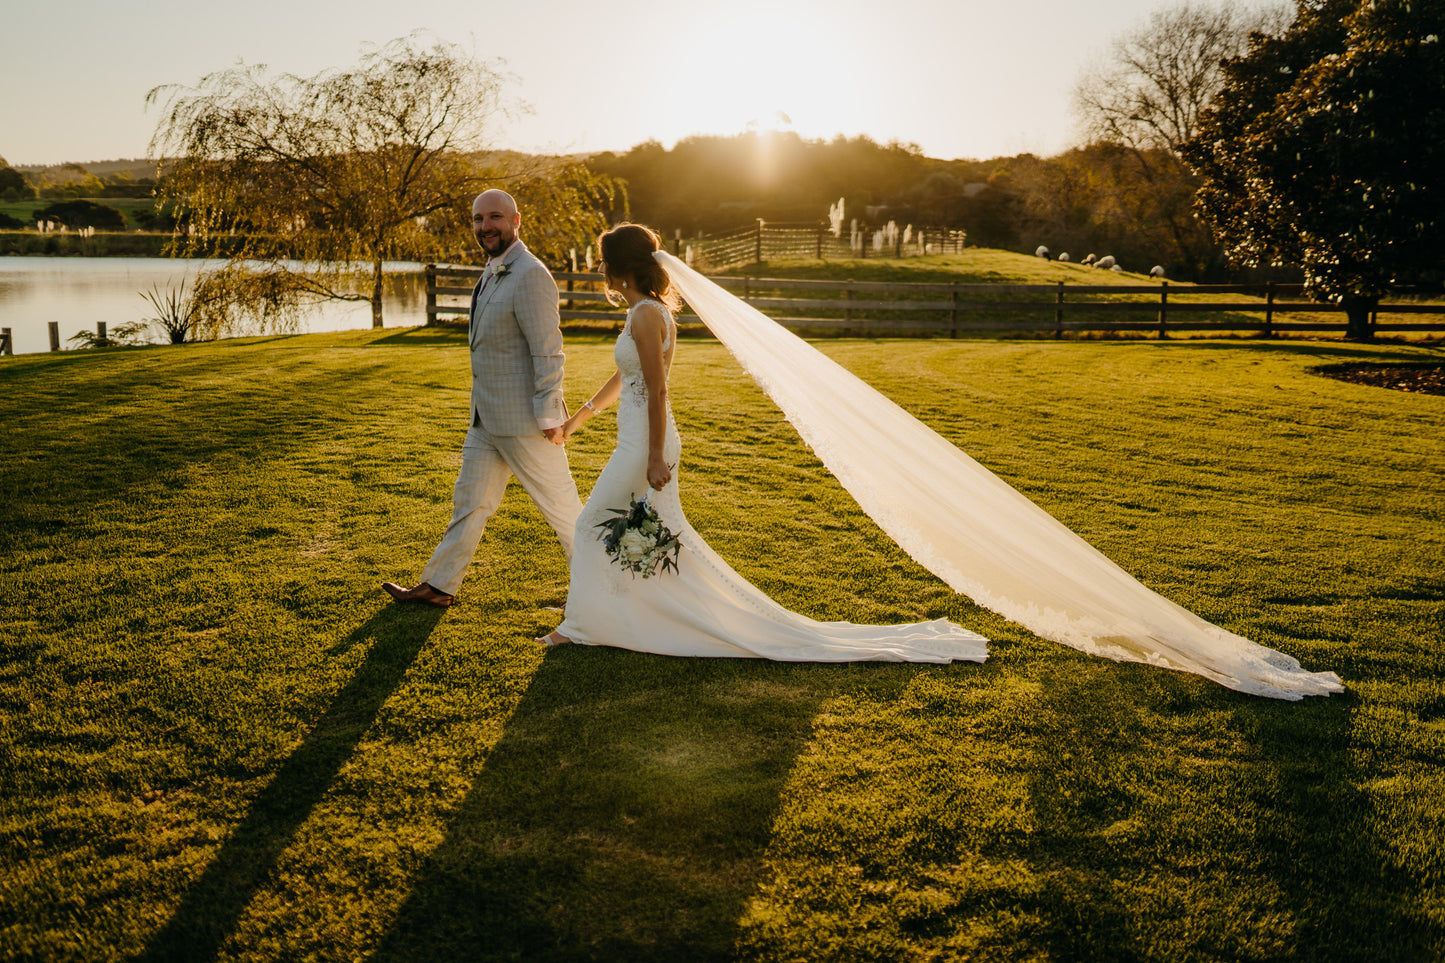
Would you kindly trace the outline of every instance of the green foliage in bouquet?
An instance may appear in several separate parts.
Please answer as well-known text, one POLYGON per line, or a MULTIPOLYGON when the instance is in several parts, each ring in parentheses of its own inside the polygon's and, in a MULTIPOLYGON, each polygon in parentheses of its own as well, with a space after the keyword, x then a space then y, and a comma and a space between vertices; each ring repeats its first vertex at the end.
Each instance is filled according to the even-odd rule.
POLYGON ((597 524, 603 531, 598 537, 604 544, 605 551, 614 561, 633 573, 647 579, 659 571, 677 570, 677 559, 681 546, 677 537, 661 521, 645 495, 641 498, 633 497, 627 508, 607 509, 614 517, 597 524))

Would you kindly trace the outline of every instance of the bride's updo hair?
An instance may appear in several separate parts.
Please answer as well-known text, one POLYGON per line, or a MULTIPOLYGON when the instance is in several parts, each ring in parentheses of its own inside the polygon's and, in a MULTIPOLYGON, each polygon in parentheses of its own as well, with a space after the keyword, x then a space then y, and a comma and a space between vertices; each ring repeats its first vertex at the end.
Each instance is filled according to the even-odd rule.
POLYGON ((623 223, 599 236, 599 249, 608 279, 628 279, 643 295, 656 299, 675 313, 681 307, 681 299, 673 289, 668 274, 652 254, 662 248, 661 238, 657 233, 642 225, 623 223))

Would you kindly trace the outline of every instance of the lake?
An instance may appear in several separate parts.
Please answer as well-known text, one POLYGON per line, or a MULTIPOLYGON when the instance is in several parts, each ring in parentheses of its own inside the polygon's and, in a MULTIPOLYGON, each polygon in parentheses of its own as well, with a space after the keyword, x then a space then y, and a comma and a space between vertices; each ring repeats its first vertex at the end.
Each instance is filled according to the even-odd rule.
MULTIPOLYGON (((0 327, 11 327, 15 353, 49 352, 48 322, 58 321, 62 350, 74 347, 67 340, 81 330, 95 332, 97 322, 104 321, 112 331, 117 325, 141 320, 155 313, 141 294, 155 286, 163 293, 170 287, 190 281, 208 264, 218 265, 225 262, 160 258, 0 257, 0 327)), ((422 265, 411 262, 387 262, 382 318, 387 327, 425 325, 425 282, 422 265)), ((301 320, 299 331, 307 332, 366 329, 371 327, 370 305, 365 302, 329 302, 310 310, 301 320)))

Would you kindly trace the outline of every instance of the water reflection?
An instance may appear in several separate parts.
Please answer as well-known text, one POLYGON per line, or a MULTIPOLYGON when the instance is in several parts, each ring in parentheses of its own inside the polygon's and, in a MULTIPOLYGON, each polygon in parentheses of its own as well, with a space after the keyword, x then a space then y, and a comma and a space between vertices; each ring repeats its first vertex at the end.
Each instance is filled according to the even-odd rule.
MULTIPOLYGON (((58 322, 62 347, 69 348, 68 339, 81 330, 94 332, 99 321, 111 327, 144 319, 155 312, 140 294, 155 286, 163 291, 182 282, 190 283, 208 265, 220 266, 221 261, 154 258, 0 257, 0 327, 11 327, 16 354, 49 351, 48 321, 58 322)), ((387 262, 383 306, 384 323, 390 328, 425 324, 425 284, 421 265, 413 262, 387 262)), ((370 305, 365 302, 331 302, 311 309, 300 321, 301 332, 367 329, 371 326, 370 305)))

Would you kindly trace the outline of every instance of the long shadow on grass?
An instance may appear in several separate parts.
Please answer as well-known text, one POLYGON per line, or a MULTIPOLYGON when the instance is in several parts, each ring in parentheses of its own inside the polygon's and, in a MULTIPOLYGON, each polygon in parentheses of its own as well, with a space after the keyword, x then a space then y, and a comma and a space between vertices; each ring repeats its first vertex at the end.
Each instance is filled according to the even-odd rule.
POLYGON ((466 322, 453 324, 445 324, 404 329, 369 342, 367 347, 431 347, 451 345, 466 345, 468 328, 466 322))
POLYGON ((796 667, 739 660, 673 659, 609 649, 579 647, 549 652, 502 737, 374 957, 381 960, 551 960, 704 961, 730 958, 745 903, 753 893, 784 784, 811 727, 835 668, 796 667))
POLYGON ((1394 841, 1380 837, 1384 822, 1361 787, 1392 773, 1369 769, 1368 720, 1361 729, 1362 698, 1353 691, 1324 700, 1310 699, 1303 705, 1243 705, 1234 711, 1234 725, 1253 745, 1267 764, 1253 798, 1269 815, 1255 836, 1263 867, 1278 885, 1298 925, 1294 933, 1295 955, 1303 960, 1433 960, 1445 939, 1445 929, 1418 910, 1425 883, 1400 867, 1392 851, 1394 841))
POLYGON ((1389 867, 1388 841, 1380 839, 1360 785, 1380 775, 1360 770, 1352 727, 1359 697, 1349 693, 1292 704, 1226 692, 1206 682, 1142 666, 1107 665, 1082 668, 1099 685, 1048 689, 1032 711, 1038 761, 1028 781, 1034 832, 992 849, 987 855, 1025 861, 1037 869, 1039 885, 1016 905, 1021 926, 1000 934, 1000 947, 1056 959, 1118 961, 1170 958, 1232 959, 1387 960, 1428 958, 1443 934, 1423 931, 1409 910, 1420 885, 1389 867))
POLYGON ((273 779, 260 793, 244 821, 233 832, 139 959, 147 961, 198 961, 214 958, 252 898, 266 881, 296 833, 317 806, 388 698, 395 692, 443 613, 439 609, 420 611, 388 606, 350 634, 336 650, 367 642, 372 644, 365 660, 300 745, 281 765, 273 779))

